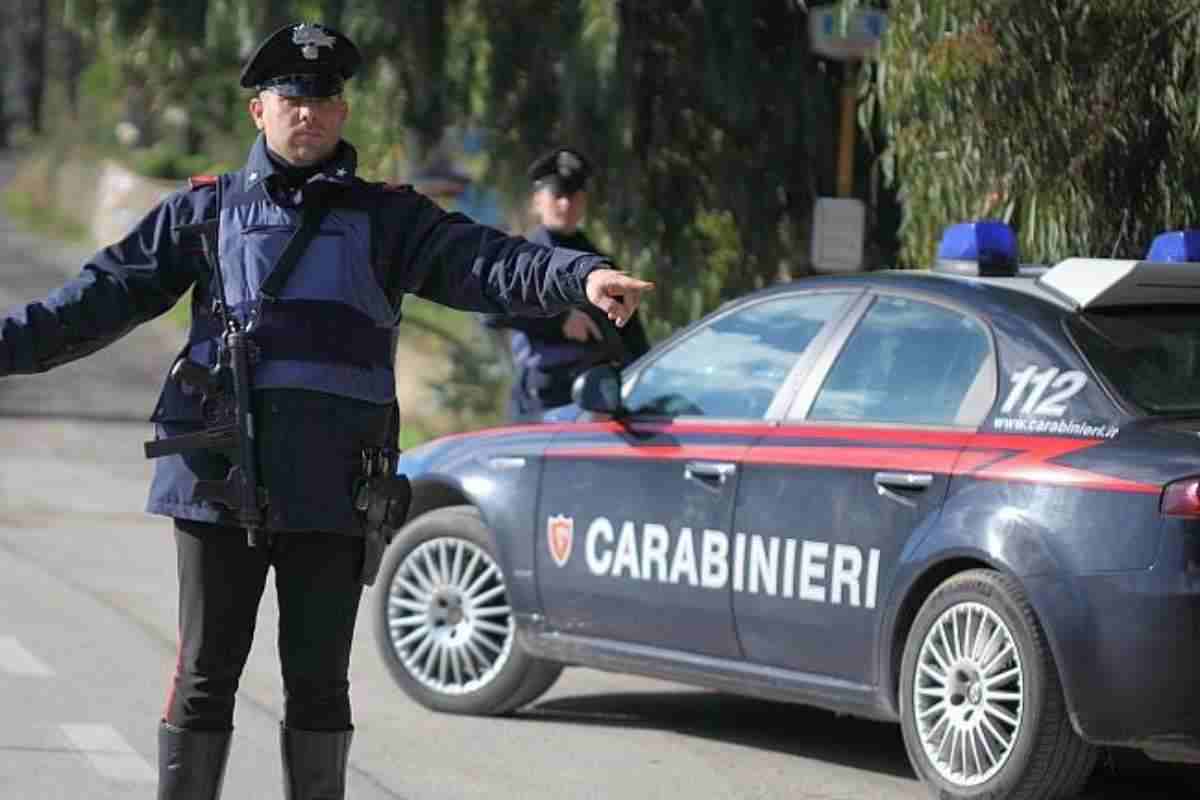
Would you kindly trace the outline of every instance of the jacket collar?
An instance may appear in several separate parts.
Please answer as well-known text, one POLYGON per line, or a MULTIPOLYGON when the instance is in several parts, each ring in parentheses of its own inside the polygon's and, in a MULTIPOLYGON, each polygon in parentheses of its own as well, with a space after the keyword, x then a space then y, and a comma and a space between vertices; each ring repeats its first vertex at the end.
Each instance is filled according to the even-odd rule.
MULTIPOLYGON (((357 166, 357 153, 354 147, 342 139, 333 154, 320 171, 313 175, 308 181, 322 180, 342 184, 350 184, 354 179, 357 166)), ((268 154, 264 135, 260 133, 250 151, 243 173, 246 191, 279 172, 268 154)))

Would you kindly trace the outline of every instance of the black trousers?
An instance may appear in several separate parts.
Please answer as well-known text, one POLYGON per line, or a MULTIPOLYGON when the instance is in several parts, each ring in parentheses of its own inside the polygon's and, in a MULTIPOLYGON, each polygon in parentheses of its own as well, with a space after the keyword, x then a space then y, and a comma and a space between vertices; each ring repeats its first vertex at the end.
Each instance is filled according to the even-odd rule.
POLYGON ((364 546, 360 538, 330 533, 283 533, 274 535, 269 547, 248 548, 244 529, 176 519, 179 592, 179 648, 175 675, 164 713, 166 722, 188 730, 231 731, 236 690, 253 641, 257 611, 269 568, 273 567, 279 608, 278 645, 285 695, 284 725, 310 731, 342 731, 352 729, 349 695, 349 661, 355 622, 362 589, 359 579, 364 546))

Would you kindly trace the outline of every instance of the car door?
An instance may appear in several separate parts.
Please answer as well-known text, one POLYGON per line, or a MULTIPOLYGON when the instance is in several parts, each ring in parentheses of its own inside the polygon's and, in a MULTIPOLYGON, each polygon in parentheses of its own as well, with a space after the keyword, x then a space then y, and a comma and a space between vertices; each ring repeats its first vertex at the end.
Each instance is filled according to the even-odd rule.
POLYGON ((730 582, 733 510, 743 452, 785 411, 793 393, 791 379, 799 360, 848 300, 849 293, 773 293, 722 311, 644 360, 622 389, 629 415, 619 420, 576 425, 558 434, 548 449, 538 506, 540 531, 534 563, 546 625, 563 633, 650 645, 717 657, 740 658, 730 599, 730 582))
POLYGON ((988 327, 962 309, 900 294, 871 297, 843 344, 824 354, 784 422, 745 453, 734 526, 744 543, 745 576, 734 592, 735 623, 748 660, 869 686, 876 682, 874 650, 882 603, 888 595, 893 568, 907 544, 938 514, 957 455, 992 405, 996 389, 995 355, 988 327))

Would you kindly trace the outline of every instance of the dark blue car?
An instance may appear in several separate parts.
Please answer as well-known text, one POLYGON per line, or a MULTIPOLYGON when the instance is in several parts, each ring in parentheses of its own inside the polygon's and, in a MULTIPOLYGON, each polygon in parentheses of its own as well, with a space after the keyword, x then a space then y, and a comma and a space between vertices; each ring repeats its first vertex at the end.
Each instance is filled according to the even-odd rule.
POLYGON ((899 722, 914 768, 937 796, 947 798, 1070 797, 1090 775, 1099 745, 1139 748, 1160 760, 1200 762, 1200 265, 1173 251, 1146 261, 1071 259, 1046 270, 1019 267, 1004 230, 975 224, 951 229, 937 269, 801 279, 731 302, 652 350, 622 374, 599 366, 576 381, 576 404, 539 423, 442 438, 405 454, 401 468, 414 482, 414 507, 390 546, 376 589, 374 611, 379 648, 398 684, 419 703, 449 713, 500 714, 534 701, 570 664, 634 673, 899 722))

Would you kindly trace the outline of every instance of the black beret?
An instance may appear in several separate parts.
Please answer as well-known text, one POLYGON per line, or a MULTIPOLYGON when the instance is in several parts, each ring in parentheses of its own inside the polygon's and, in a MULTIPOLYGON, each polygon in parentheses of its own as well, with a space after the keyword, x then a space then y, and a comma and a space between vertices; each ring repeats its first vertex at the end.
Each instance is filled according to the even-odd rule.
POLYGON ((530 179, 537 188, 545 186, 560 194, 568 194, 582 189, 591 173, 591 164, 582 153, 571 148, 559 147, 541 156, 530 165, 528 173, 530 179))
POLYGON ((274 32, 261 43, 247 61, 241 73, 240 85, 245 88, 269 89, 285 96, 304 96, 319 97, 340 94, 344 80, 352 77, 362 62, 358 49, 350 39, 336 30, 319 24, 300 23, 286 26, 274 32))

